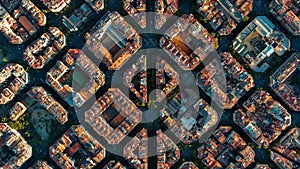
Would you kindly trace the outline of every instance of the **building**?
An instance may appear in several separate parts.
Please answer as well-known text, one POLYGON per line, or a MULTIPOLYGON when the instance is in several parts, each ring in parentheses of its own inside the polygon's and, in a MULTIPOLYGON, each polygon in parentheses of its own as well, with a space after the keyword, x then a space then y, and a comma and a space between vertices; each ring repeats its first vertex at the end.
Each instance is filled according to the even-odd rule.
POLYGON ((228 126, 220 126, 208 140, 203 144, 202 144, 198 150, 198 157, 205 166, 209 168, 219 169, 226 168, 238 168, 243 169, 247 167, 255 161, 255 153, 253 149, 249 146, 247 144, 242 138, 239 134, 232 130, 232 128, 228 126))
POLYGON ((300 111, 300 86, 299 81, 300 61, 300 53, 294 53, 291 57, 278 68, 270 78, 270 85, 277 95, 279 95, 289 107, 295 111, 300 111))
POLYGON ((47 72, 47 76, 46 83, 52 87, 59 95, 62 99, 66 101, 70 106, 76 105, 78 107, 82 106, 88 99, 92 97, 99 88, 105 84, 105 76, 103 72, 84 54, 84 52, 78 49, 70 49, 63 58, 59 61, 47 72), (79 86, 80 90, 76 89, 76 90, 71 86, 79 86))
POLYGON ((9 41, 10 43, 15 44, 21 44, 30 37, 29 36, 29 35, 24 28, 22 28, 18 22, 10 15, 2 5, 0 5, 0 15, 2 19, 0 21, 0 27, 1 31, 4 35, 9 41))
POLYGON ((124 147, 123 152, 123 154, 126 159, 134 168, 143 169, 148 169, 148 134, 147 129, 144 129, 144 127, 141 131, 136 134, 134 138, 129 141, 124 147))
POLYGON ((30 91, 27 92, 27 93, 32 99, 36 101, 43 107, 52 115, 56 118, 56 119, 61 125, 65 124, 68 120, 68 113, 61 104, 56 101, 43 87, 37 86, 33 86, 30 91))
POLYGON ((233 119, 236 124, 240 126, 245 133, 258 145, 268 147, 281 133, 284 130, 291 125, 291 116, 285 108, 271 97, 270 94, 265 91, 257 91, 247 100, 243 103, 243 107, 245 110, 240 109, 234 112, 233 119))
POLYGON ((31 21, 33 24, 37 24, 39 26, 45 26, 47 22, 47 19, 44 13, 36 6, 29 0, 24 0, 20 1, 21 6, 25 9, 31 14, 27 16, 32 16, 33 18, 33 20, 31 21))
POLYGON ((146 26, 146 0, 122 0, 123 2, 123 8, 128 14, 132 16, 135 21, 143 28, 147 27, 146 26))
POLYGON ((24 60, 28 63, 31 68, 36 69, 42 69, 46 65, 48 61, 58 54, 58 52, 64 48, 66 44, 66 38, 64 34, 56 27, 49 27, 49 32, 42 34, 40 38, 30 44, 26 49, 23 55, 24 60))
POLYGON ((33 35, 37 30, 34 26, 28 19, 26 16, 21 16, 18 21, 19 21, 19 22, 25 29, 30 35, 33 35))
POLYGON ((194 70, 204 59, 210 53, 215 49, 215 40, 201 24, 196 20, 192 14, 190 15, 184 15, 180 18, 166 31, 166 35, 160 39, 160 45, 181 68, 185 70, 194 70))
POLYGON ((24 103, 20 102, 16 102, 14 105, 14 107, 10 110, 9 114, 9 118, 13 121, 17 121, 19 117, 20 117, 26 112, 27 108, 27 107, 24 103))
POLYGON ((104 0, 86 0, 84 1, 90 5, 88 6, 90 6, 98 13, 102 10, 104 9, 104 2, 105 4, 104 0))
POLYGON ((0 123, 0 155, 1 153, 0 160, 0 168, 7 169, 17 169, 21 167, 32 155, 32 148, 21 135, 19 132, 11 128, 8 124, 4 123, 0 123))
POLYGON ((78 169, 93 168, 100 162, 105 158, 105 148, 97 141, 90 135, 89 135, 83 127, 79 125, 74 125, 69 128, 49 149, 49 155, 52 160, 60 167, 66 169, 78 169))
POLYGON ((219 34, 222 35, 228 35, 232 33, 232 31, 236 29, 238 23, 239 23, 243 22, 252 10, 253 8, 253 4, 254 0, 219 0, 215 1, 207 0, 197 0, 197 2, 199 6, 199 13, 203 16, 204 16, 207 22, 211 25, 214 30, 218 30, 219 34))
POLYGON ((29 37, 31 35, 35 34, 39 28, 41 26, 45 26, 46 24, 47 19, 44 13, 38 8, 29 0, 21 0, 19 1, 15 1, 15 3, 11 3, 10 1, 3 1, 1 5, 0 6, 0 17, 1 15, 0 24, 0 28, 6 38, 8 38, 9 42, 13 44, 21 44, 26 41, 29 37))
POLYGON ((181 169, 198 169, 198 167, 192 162, 185 162, 178 168, 181 169))
POLYGON ((171 14, 173 14, 177 12, 178 10, 178 0, 155 0, 155 12, 163 14, 164 13, 173 15, 171 14))
POLYGON ((266 164, 257 164, 254 169, 271 169, 271 167, 270 167, 266 164))
POLYGON ((156 130, 157 138, 157 168, 160 169, 168 169, 172 167, 180 158, 180 150, 176 144, 165 134, 160 130, 158 130, 157 132, 156 130))
POLYGON ((254 79, 234 57, 228 52, 224 52, 219 54, 219 58, 221 62, 219 64, 219 60, 214 59, 200 72, 196 76, 197 80, 197 84, 201 89, 205 91, 207 95, 217 97, 212 99, 218 104, 220 102, 220 107, 224 107, 226 109, 231 109, 238 101, 238 100, 254 87, 254 79), (227 84, 225 84, 225 79, 226 81, 227 84), (225 77, 223 77, 224 75, 225 72, 225 77))
POLYGON ((275 146, 271 148, 271 160, 275 162, 277 166, 281 169, 288 169, 299 168, 300 166, 300 154, 298 150, 300 146, 300 129, 298 128, 292 128, 286 135, 281 138, 279 142, 275 146))
MULTIPOLYGON (((149 144, 148 133, 147 129, 143 128, 142 130, 138 132, 135 137, 130 140, 125 146, 123 150, 123 154, 124 156, 127 160, 134 168, 143 169, 147 169, 149 165, 153 165, 148 163, 148 157, 153 156, 150 154, 148 154, 149 150, 149 148, 155 148, 150 145, 149 144)), ((157 136, 155 137, 157 142, 155 147, 157 151, 156 155, 157 161, 157 168, 160 169, 168 169, 176 163, 180 158, 180 150, 174 142, 165 134, 160 130, 156 131, 157 136)))
POLYGON ((300 11, 299 13, 300 6, 299 1, 295 0, 272 0, 272 2, 270 4, 270 11, 276 19, 280 21, 283 26, 291 33, 295 36, 300 35, 300 11))
POLYGON ((85 121, 92 126, 91 130, 96 132, 105 139, 106 139, 109 144, 117 144, 124 139, 126 135, 132 131, 142 120, 142 113, 140 109, 128 98, 119 90, 121 89, 113 88, 109 88, 107 92, 103 95, 95 102, 93 104, 84 114, 85 121))
POLYGON ((118 70, 141 46, 141 37, 131 25, 125 21, 123 17, 119 13, 115 12, 111 13, 107 12, 98 22, 86 36, 86 40, 87 40, 85 48, 86 50, 90 50, 96 57, 102 61, 102 63, 106 65, 108 69, 113 70, 118 70))
POLYGON ((72 15, 68 17, 64 15, 63 16, 63 20, 62 18, 63 23, 69 30, 73 32, 78 30, 83 23, 87 21, 88 18, 92 12, 91 6, 90 8, 87 4, 88 3, 84 3, 77 9, 75 9, 72 15))
POLYGON ((2 91, 0 91, 0 105, 2 104, 6 104, 14 99, 14 98, 18 92, 24 88, 29 81, 28 79, 28 75, 24 68, 21 65, 13 63, 11 63, 7 65, 0 70, 0 83, 2 86, 2 91))
POLYGON ((147 63, 146 56, 144 55, 142 55, 137 61, 135 64, 133 64, 124 72, 123 77, 123 81, 124 85, 130 89, 130 90, 141 102, 146 103, 148 102, 147 83, 147 63), (138 84, 136 84, 132 81, 137 74, 139 78, 139 80, 138 84))
POLYGON ((160 89, 158 90, 156 90, 156 99, 159 103, 160 102, 167 97, 168 93, 169 94, 178 86, 179 82, 179 75, 174 69, 171 65, 170 65, 163 59, 159 56, 157 56, 156 59, 156 89, 160 89))
POLYGON ((61 12, 66 6, 70 4, 71 0, 41 0, 39 1, 43 2, 44 5, 48 7, 48 9, 52 12, 61 12))
POLYGON ((39 160, 37 161, 30 167, 28 168, 31 169, 53 169, 51 166, 50 167, 46 161, 41 161, 39 160))
POLYGON ((265 62, 265 58, 266 59, 274 54, 281 56, 290 48, 290 40, 265 16, 258 16, 242 30, 233 42, 233 48, 254 71, 259 72, 263 72, 270 66, 265 62))
MULTIPOLYGON (((147 72, 147 59, 145 55, 140 56, 138 60, 134 63, 127 69, 125 69, 125 71, 123 75, 123 82, 125 86, 129 88, 132 93, 142 102, 145 103, 149 103, 147 90, 148 84, 147 86, 147 81, 148 79, 147 74, 149 71, 147 72), (138 81, 136 81, 135 77, 137 77, 138 75, 138 81)), ((156 62, 155 67, 155 75, 156 81, 154 82, 157 90, 156 91, 156 101, 160 102, 164 99, 178 86, 179 82, 179 74, 174 70, 172 66, 167 63, 162 57, 158 56, 154 57, 154 58, 156 62)))
POLYGON ((187 89, 182 91, 178 94, 169 102, 166 105, 160 112, 160 119, 170 130, 170 131, 174 133, 176 137, 186 144, 190 144, 195 142, 199 140, 208 131, 214 127, 217 123, 219 119, 218 113, 211 107, 208 104, 205 100, 199 98, 195 92, 191 89, 187 89))
POLYGON ((111 161, 110 161, 102 168, 105 169, 128 169, 123 165, 121 163, 121 162, 113 160, 111 161))
POLYGON ((154 10, 155 14, 155 28, 158 30, 162 27, 169 18, 171 16, 177 12, 179 7, 178 6, 178 0, 155 0, 154 2, 155 6, 154 10))

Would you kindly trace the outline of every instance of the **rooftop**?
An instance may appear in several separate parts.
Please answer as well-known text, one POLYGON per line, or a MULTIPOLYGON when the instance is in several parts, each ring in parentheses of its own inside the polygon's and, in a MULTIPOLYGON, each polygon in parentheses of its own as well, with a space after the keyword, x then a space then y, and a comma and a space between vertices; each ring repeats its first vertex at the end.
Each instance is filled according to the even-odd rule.
POLYGON ((104 9, 104 4, 105 4, 104 0, 85 0, 85 2, 86 2, 97 12, 99 12, 104 9))
POLYGON ((22 90, 29 81, 27 72, 25 70, 21 65, 13 63, 11 63, 7 65, 0 70, 0 82, 1 86, 0 100, 0 104, 6 104, 14 99, 14 98, 19 91, 22 90))
POLYGON ((71 0, 41 0, 39 1, 43 2, 44 6, 45 4, 51 12, 61 12, 66 6, 70 4, 71 0))
POLYGON ((131 25, 127 23, 121 15, 117 12, 107 12, 98 22, 86 36, 87 41, 86 46, 90 51, 106 65, 108 69, 113 70, 118 70, 141 46, 141 37, 131 25))
POLYGON ((146 1, 148 0, 122 0, 123 2, 123 8, 128 14, 132 16, 135 21, 143 28, 147 27, 146 26, 146 1))
POLYGON ((113 161, 109 161, 103 168, 104 169, 126 169, 126 167, 122 165, 119 161, 111 160, 113 161))
POLYGON ((254 87, 254 79, 251 74, 250 75, 238 61, 228 52, 224 52, 219 54, 219 58, 221 61, 221 63, 215 59, 208 64, 202 71, 197 74, 197 85, 206 92, 207 95, 212 96, 216 95, 216 98, 213 98, 217 103, 220 102, 220 106, 226 109, 231 109, 238 101, 238 100, 254 87), (224 84, 225 79, 227 84, 224 84), (223 77, 224 75, 225 72, 225 77, 223 77))
POLYGON ((88 3, 83 3, 79 8, 74 10, 73 14, 70 16, 66 16, 64 15, 62 20, 64 25, 71 31, 78 31, 78 30, 84 22, 86 22, 88 18, 92 12, 92 9, 86 4, 88 3))
POLYGON ((299 81, 297 77, 298 77, 298 73, 300 69, 300 53, 294 53, 291 57, 278 68, 270 78, 270 85, 277 95, 278 95, 288 104, 290 108, 296 111, 300 111, 300 85, 295 81, 299 81))
POLYGON ((133 139, 132 139, 124 146, 123 153, 124 156, 127 160, 134 168, 143 169, 147 169, 149 164, 148 163, 148 133, 146 129, 143 129, 137 133, 133 139))
POLYGON ((12 3, 10 3, 6 1, 2 1, 2 4, 0 4, 0 13, 1 17, 0 22, 0 28, 4 35, 5 36, 9 39, 10 43, 15 44, 21 44, 26 41, 29 37, 29 35, 32 35, 36 33, 40 26, 45 26, 47 21, 47 19, 44 13, 36 6, 29 0, 25 1, 12 1, 12 3))
POLYGON ((174 97, 171 101, 166 104, 165 108, 161 110, 160 117, 161 120, 183 143, 188 144, 193 143, 199 140, 205 133, 216 125, 219 117, 216 111, 204 100, 200 98, 196 95, 194 91, 190 89, 186 89, 181 92, 174 97))
POLYGON ((300 166, 300 154, 298 150, 299 150, 300 146, 300 128, 292 128, 287 134, 280 139, 279 143, 277 143, 273 148, 272 146, 271 156, 271 160, 273 160, 279 168, 283 169, 284 168, 299 168, 300 166))
POLYGON ((291 33, 296 36, 299 35, 300 35, 300 11, 299 13, 300 6, 298 1, 296 0, 272 0, 272 2, 270 4, 271 11, 270 9, 271 14, 278 19, 283 26, 291 33))
POLYGON ((179 169, 198 169, 198 167, 192 162, 184 162, 180 167, 179 169))
POLYGON ((58 122, 63 125, 64 124, 68 121, 68 113, 60 103, 55 100, 54 99, 43 87, 37 86, 33 86, 30 91, 27 92, 27 93, 33 100, 38 101, 39 104, 43 107, 51 114, 56 118, 58 122))
POLYGON ((88 134, 82 126, 78 125, 74 125, 69 128, 49 149, 49 156, 59 167, 64 168, 81 168, 83 169, 88 168, 92 168, 94 167, 105 158, 105 148, 97 141, 93 137, 88 134))
POLYGON ((290 48, 290 40, 265 16, 258 16, 243 29, 235 39, 233 43, 233 47, 243 59, 251 68, 257 72, 264 72, 269 66, 264 60, 274 54, 281 56, 290 48))
POLYGON ((215 40, 201 24, 196 20, 192 14, 190 15, 185 15, 177 20, 166 32, 167 34, 160 39, 160 45, 181 68, 185 70, 194 70, 215 47, 215 40))
POLYGON ((73 106, 74 104, 78 107, 82 106, 88 99, 92 97, 99 88, 104 85, 105 81, 105 76, 103 72, 84 54, 84 52, 78 49, 69 49, 65 55, 62 60, 58 61, 47 73, 47 77, 46 81, 51 87, 55 89, 62 99, 66 101, 69 105, 73 106), (82 79, 86 79, 81 84, 82 79))
POLYGON ((58 52, 66 46, 66 38, 64 34, 56 27, 49 27, 49 32, 42 34, 40 38, 30 44, 26 49, 23 55, 24 60, 28 63, 31 68, 36 69, 42 69, 46 65, 48 61, 58 54, 58 52))
POLYGON ((21 135, 19 132, 11 128, 8 124, 4 123, 0 123, 0 168, 6 169, 11 168, 15 169, 21 167, 32 155, 32 148, 21 135))
POLYGON ((51 166, 50 167, 46 161, 39 161, 41 160, 37 161, 28 169, 53 169, 51 166))
POLYGON ((198 152, 198 157, 204 165, 210 168, 240 168, 242 169, 247 167, 254 162, 255 154, 254 150, 249 146, 246 143, 240 135, 234 131, 231 127, 227 126, 220 126, 214 133, 212 137, 209 138, 209 140, 199 147, 198 152))
POLYGON ((261 146, 265 146, 267 147, 280 135, 282 131, 286 130, 291 124, 291 116, 285 108, 281 104, 274 100, 270 94, 265 91, 256 91, 252 96, 252 97, 247 100, 243 103, 243 107, 245 110, 240 109, 235 112, 233 117, 234 122, 241 127, 246 134, 257 144, 261 146))
POLYGON ((155 13, 155 27, 157 30, 161 28, 169 18, 171 16, 178 11, 179 7, 178 4, 178 0, 156 0, 154 1, 155 7, 154 11, 155 13))
POLYGON ((222 35, 228 35, 232 33, 232 31, 236 29, 238 23, 241 23, 249 14, 252 10, 254 1, 252 0, 242 0, 244 1, 236 0, 219 0, 215 1, 207 0, 198 0, 199 9, 200 15, 201 13, 213 28, 214 30, 218 30, 219 34, 222 35))
POLYGON ((93 126, 92 130, 96 131, 99 135, 104 137, 108 142, 110 144, 117 144, 129 133, 133 130, 135 126, 141 122, 142 114, 141 110, 128 98, 118 89, 114 88, 111 88, 93 104, 92 107, 85 112, 85 121, 93 126))

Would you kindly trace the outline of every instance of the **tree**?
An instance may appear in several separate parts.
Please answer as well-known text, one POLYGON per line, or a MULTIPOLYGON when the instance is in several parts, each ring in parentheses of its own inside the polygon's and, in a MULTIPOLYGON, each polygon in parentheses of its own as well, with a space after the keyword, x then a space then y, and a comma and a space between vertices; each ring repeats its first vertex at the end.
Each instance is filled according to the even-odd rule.
POLYGON ((217 38, 215 38, 215 48, 218 49, 219 47, 219 39, 217 38))
POLYGON ((1 120, 2 123, 4 123, 8 122, 8 118, 7 117, 3 117, 1 120))
POLYGON ((30 133, 26 131, 25 134, 29 139, 31 137, 30 133))
POLYGON ((42 12, 45 14, 49 13, 49 11, 45 9, 42 9, 42 12))
POLYGON ((151 106, 151 101, 148 101, 147 104, 147 108, 150 108, 151 106))
POLYGON ((216 33, 214 32, 213 32, 210 34, 214 37, 216 37, 216 33))
POLYGON ((8 123, 10 127, 16 130, 24 130, 27 125, 28 127, 29 123, 28 119, 26 115, 26 114, 22 116, 16 121, 9 121, 8 123))
POLYGON ((245 22, 249 21, 250 17, 248 16, 247 16, 242 20, 245 22))

